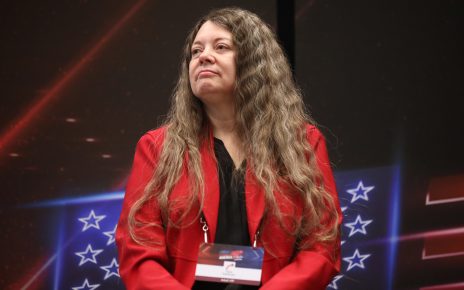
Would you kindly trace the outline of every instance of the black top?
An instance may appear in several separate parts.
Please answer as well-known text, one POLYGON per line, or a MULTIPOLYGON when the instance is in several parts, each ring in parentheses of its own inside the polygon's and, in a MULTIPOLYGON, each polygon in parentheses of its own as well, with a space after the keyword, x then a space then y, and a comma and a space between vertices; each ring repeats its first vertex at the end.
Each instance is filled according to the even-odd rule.
POLYGON ((215 243, 238 245, 250 246, 250 239, 248 229, 246 206, 244 192, 244 170, 235 170, 235 165, 231 157, 220 139, 214 138, 214 149, 218 165, 218 175, 220 187, 220 201, 218 215, 218 221, 215 239, 215 243))
MULTIPOLYGON (((218 166, 218 173, 220 189, 220 201, 218 215, 217 227, 215 239, 215 243, 238 245, 251 246, 248 228, 245 198, 245 180, 244 171, 245 161, 241 165, 241 170, 235 170, 235 165, 229 153, 220 139, 214 138, 214 150, 218 166)), ((191 289, 198 290, 249 290, 258 289, 257 286, 242 285, 196 281, 191 289)))

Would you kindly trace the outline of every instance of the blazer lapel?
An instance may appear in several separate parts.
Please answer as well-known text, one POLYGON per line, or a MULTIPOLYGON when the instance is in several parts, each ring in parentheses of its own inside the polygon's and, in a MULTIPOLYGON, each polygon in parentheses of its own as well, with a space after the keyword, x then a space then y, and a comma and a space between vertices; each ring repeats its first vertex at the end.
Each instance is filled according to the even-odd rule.
POLYGON ((246 209, 247 213, 248 227, 250 238, 251 243, 253 243, 256 234, 260 223, 264 213, 265 202, 264 195, 264 189, 259 185, 250 169, 247 164, 245 180, 245 189, 246 209))
POLYGON ((203 211, 209 230, 209 242, 214 242, 217 227, 217 223, 219 204, 220 191, 219 184, 217 168, 217 163, 214 158, 214 154, 212 150, 213 142, 212 135, 207 142, 203 142, 200 151, 202 162, 205 186, 204 198, 203 211))

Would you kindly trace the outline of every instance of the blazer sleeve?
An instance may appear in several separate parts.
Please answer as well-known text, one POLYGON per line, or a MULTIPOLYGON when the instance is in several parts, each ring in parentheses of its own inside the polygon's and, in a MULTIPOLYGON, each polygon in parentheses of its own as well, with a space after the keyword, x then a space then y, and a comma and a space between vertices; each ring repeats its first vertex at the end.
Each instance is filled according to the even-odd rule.
MULTIPOLYGON (((145 226, 137 230, 137 234, 143 239, 148 241, 148 245, 142 245, 134 241, 129 234, 128 221, 128 214, 133 204, 140 198, 144 191, 145 187, 153 175, 157 158, 162 147, 161 134, 156 134, 155 130, 144 135, 139 141, 137 145, 131 173, 129 177, 121 213, 116 232, 116 242, 118 250, 119 260, 119 273, 125 285, 128 290, 137 289, 137 290, 148 289, 188 289, 175 279, 168 271, 169 265, 169 260, 166 249, 164 229, 160 226, 145 226), (158 243, 158 245, 149 244, 153 242, 158 243)), ((154 202, 147 202, 136 215, 137 219, 146 222, 154 222, 161 226, 161 221, 159 210, 154 202)))
MULTIPOLYGON (((317 244, 308 250, 299 251, 291 262, 281 270, 259 289, 263 290, 284 289, 290 290, 293 289, 299 289, 318 290, 325 289, 332 279, 340 270, 340 236, 331 244, 317 244)), ((339 204, 335 183, 326 148, 325 140, 320 131, 313 126, 308 126, 307 131, 308 140, 314 152, 320 172, 321 172, 325 189, 332 195, 337 209, 339 218, 337 222, 340 228, 342 220, 342 215, 339 204)))

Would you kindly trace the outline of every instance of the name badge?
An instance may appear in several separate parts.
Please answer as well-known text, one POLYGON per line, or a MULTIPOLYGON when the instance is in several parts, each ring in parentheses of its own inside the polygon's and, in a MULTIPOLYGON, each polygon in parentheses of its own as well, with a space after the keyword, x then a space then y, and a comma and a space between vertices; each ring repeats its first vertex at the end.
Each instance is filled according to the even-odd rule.
POLYGON ((264 250, 260 247, 256 247, 232 245, 207 243, 201 243, 199 250, 198 262, 196 266, 195 279, 203 281, 227 283, 233 284, 254 285, 260 285, 264 250))

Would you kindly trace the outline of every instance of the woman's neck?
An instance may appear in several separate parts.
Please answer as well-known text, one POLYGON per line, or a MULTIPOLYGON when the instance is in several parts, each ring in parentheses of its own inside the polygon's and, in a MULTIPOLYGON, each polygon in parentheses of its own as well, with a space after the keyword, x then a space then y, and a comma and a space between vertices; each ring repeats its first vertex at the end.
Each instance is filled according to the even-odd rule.
POLYGON ((214 136, 222 141, 232 159, 234 163, 236 168, 239 168, 245 156, 242 149, 242 144, 236 130, 236 122, 235 113, 233 107, 229 106, 225 108, 207 108, 206 113, 210 121, 213 131, 214 136))
POLYGON ((214 136, 220 139, 223 139, 220 137, 229 137, 232 135, 236 135, 236 122, 235 115, 233 107, 227 106, 222 108, 218 107, 206 107, 206 114, 210 121, 213 131, 214 136))

